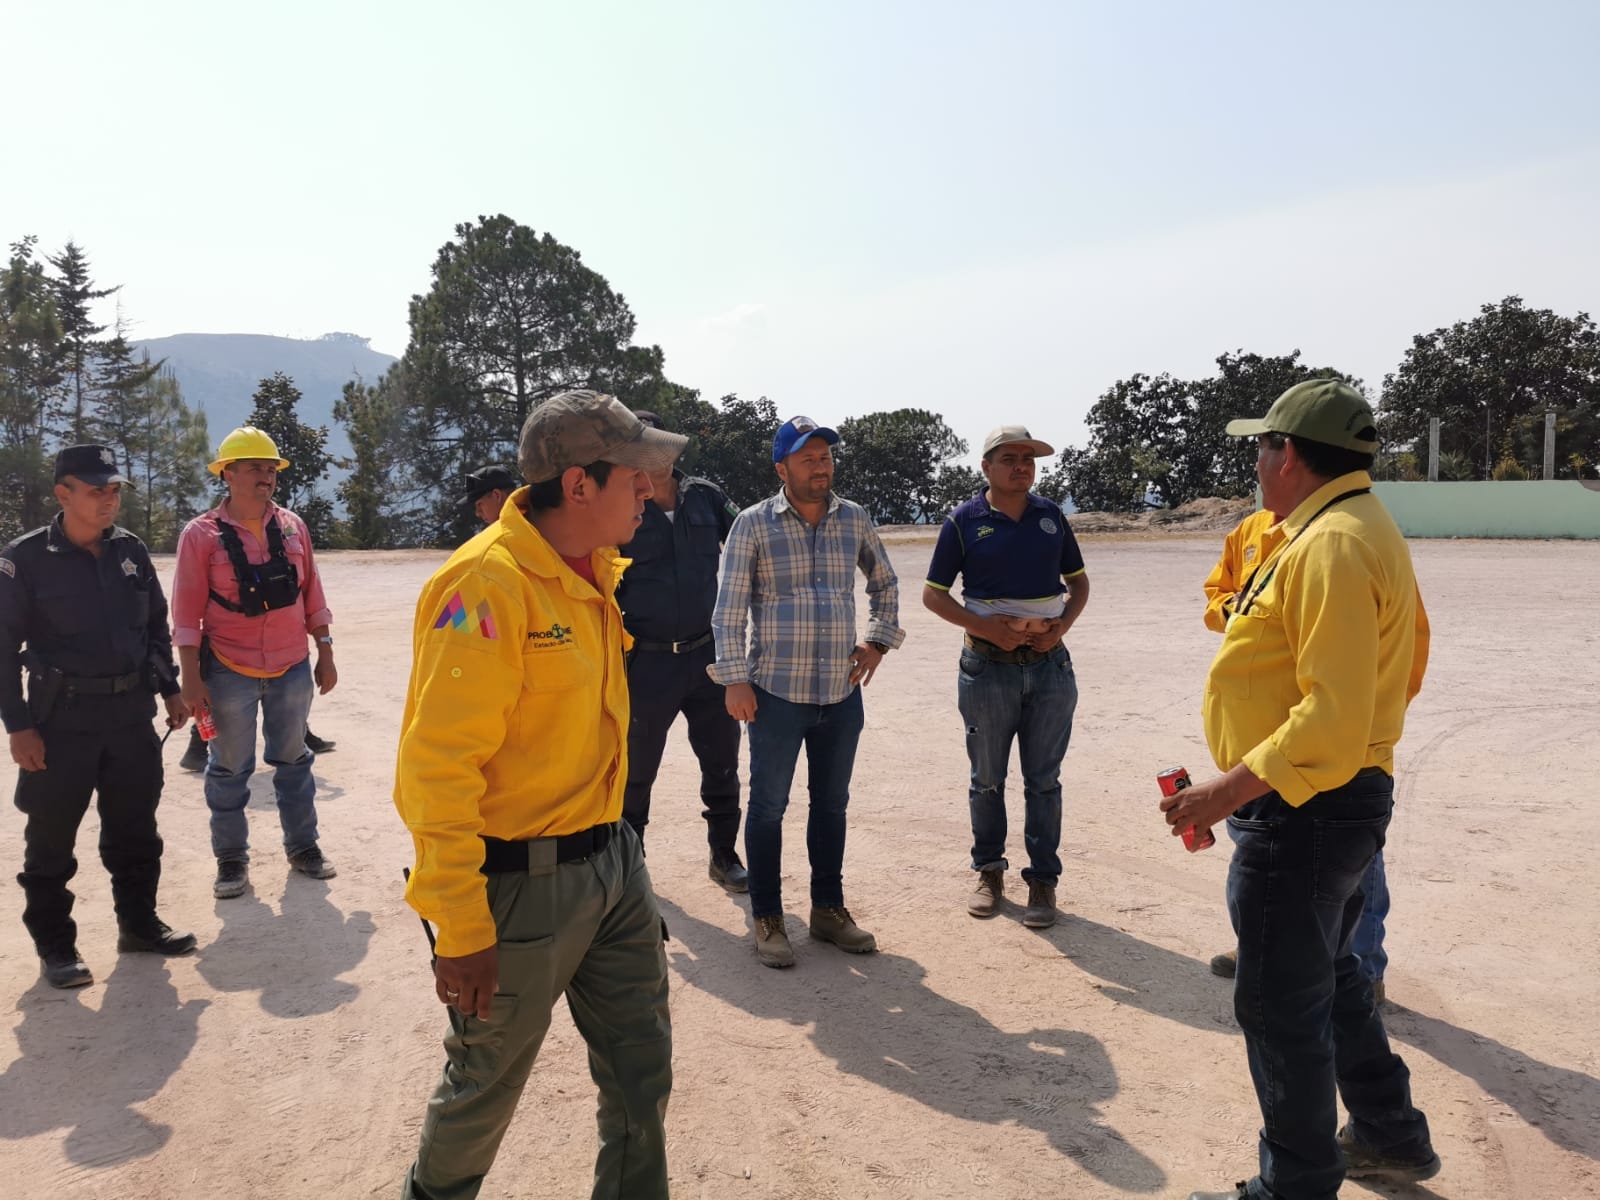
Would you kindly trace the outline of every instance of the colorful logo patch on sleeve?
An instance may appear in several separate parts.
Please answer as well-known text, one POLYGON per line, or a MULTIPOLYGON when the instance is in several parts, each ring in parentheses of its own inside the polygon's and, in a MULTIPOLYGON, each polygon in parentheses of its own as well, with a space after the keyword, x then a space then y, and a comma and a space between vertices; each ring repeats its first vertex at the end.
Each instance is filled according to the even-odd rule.
POLYGON ((444 606, 432 628, 436 630, 449 626, 455 630, 468 633, 475 631, 484 638, 493 640, 498 636, 488 601, 481 601, 474 610, 469 610, 463 600, 460 591, 456 591, 444 606))

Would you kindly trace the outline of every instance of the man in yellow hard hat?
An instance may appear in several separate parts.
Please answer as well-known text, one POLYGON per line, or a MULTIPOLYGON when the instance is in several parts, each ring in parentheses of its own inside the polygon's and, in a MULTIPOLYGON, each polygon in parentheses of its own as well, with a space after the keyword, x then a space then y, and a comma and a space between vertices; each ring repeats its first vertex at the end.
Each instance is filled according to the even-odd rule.
POLYGON ((246 425, 227 434, 208 470, 225 481, 229 495, 215 508, 189 522, 179 540, 173 598, 174 644, 178 652, 183 700, 198 714, 208 712, 216 728, 204 782, 213 850, 219 865, 213 893, 219 899, 240 896, 248 885, 247 785, 254 769, 257 715, 259 709, 265 760, 272 768, 285 852, 293 869, 313 878, 331 878, 336 871, 319 849, 312 765, 315 755, 306 745, 306 722, 314 689, 326 695, 337 682, 328 611, 308 529, 300 517, 272 502, 279 471, 288 467, 268 433, 246 425), (313 639, 317 653, 314 668, 309 661, 307 637, 313 639))

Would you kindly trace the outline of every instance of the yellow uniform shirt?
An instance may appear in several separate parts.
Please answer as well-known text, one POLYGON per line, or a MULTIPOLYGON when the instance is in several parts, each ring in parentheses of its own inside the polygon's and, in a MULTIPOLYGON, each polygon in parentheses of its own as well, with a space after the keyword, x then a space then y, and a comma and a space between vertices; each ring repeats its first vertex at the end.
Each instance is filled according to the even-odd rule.
POLYGON ((1371 486, 1366 472, 1355 472, 1330 481, 1295 509, 1278 527, 1283 541, 1244 579, 1206 685, 1203 706, 1206 737, 1217 766, 1225 772, 1241 762, 1293 806, 1347 782, 1362 768, 1374 766, 1393 772, 1393 749, 1402 732, 1406 705, 1422 682, 1429 638, 1406 542, 1380 501, 1370 493, 1343 500, 1307 524, 1330 500, 1353 489, 1371 486))
POLYGON ((599 591, 572 571, 520 511, 521 488, 500 518, 458 549, 425 585, 416 610, 413 666, 404 710, 396 773, 394 801, 414 840, 416 862, 406 891, 409 904, 437 927, 437 954, 456 957, 486 949, 498 940, 486 894, 481 834, 509 840, 563 835, 619 819, 627 773, 626 738, 631 710, 622 654, 629 644, 613 592, 628 561, 607 547, 590 556, 599 591))
POLYGON ((1253 569, 1266 559, 1284 539, 1274 513, 1261 509, 1247 517, 1226 535, 1222 556, 1204 582, 1203 587, 1207 602, 1203 617, 1206 627, 1216 632, 1224 632, 1227 620, 1227 604, 1253 569))

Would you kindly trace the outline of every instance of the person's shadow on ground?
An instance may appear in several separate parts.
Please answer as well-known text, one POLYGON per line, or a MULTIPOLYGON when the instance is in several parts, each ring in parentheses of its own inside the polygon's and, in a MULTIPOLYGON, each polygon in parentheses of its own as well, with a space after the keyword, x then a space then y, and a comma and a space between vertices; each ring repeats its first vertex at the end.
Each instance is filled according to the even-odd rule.
POLYGON ((1028 1126, 1044 1134, 1056 1150, 1102 1181, 1129 1192, 1154 1193, 1167 1184, 1163 1170, 1104 1122, 1095 1105, 1118 1094, 1116 1071, 1099 1040, 1078 1030, 1052 1029, 1013 1033, 1000 1030, 980 1014, 927 988, 920 963, 895 954, 847 955, 825 946, 805 959, 805 988, 773 988, 772 970, 755 964, 748 939, 691 917, 675 905, 657 897, 672 938, 666 945, 670 962, 687 982, 759 1017, 810 1027, 813 1042, 841 1070, 962 1120, 1028 1126), (674 948, 679 944, 693 952, 693 958, 674 948))
POLYGON ((331 903, 329 883, 288 872, 278 913, 256 896, 254 884, 240 897, 217 901, 215 908, 223 927, 214 941, 200 950, 198 971, 213 988, 222 992, 259 991, 262 1010, 277 1017, 296 1018, 329 1012, 354 999, 361 991, 357 985, 339 978, 363 962, 375 927, 369 913, 360 910, 347 916, 331 903))
POLYGON ((1240 1033, 1233 1013, 1232 986, 1211 975, 1204 963, 1115 928, 1065 911, 1055 926, 1035 932, 1083 972, 1101 981, 1094 986, 1108 999, 1200 1030, 1240 1033))
MULTIPOLYGON (((1581 1071, 1544 1063, 1500 1042, 1416 1011, 1397 1006, 1385 1013, 1385 1024, 1392 1040, 1416 1047, 1473 1081, 1487 1093, 1515 1111, 1525 1122, 1540 1129, 1556 1146, 1600 1162, 1600 1081, 1581 1071)), ((1426 1111, 1428 1097, 1418 1096, 1419 1105, 1426 1111)))
MULTIPOLYGON (((1580 1071, 1544 1063, 1498 1041, 1425 1014, 1399 1006, 1386 1006, 1383 1013, 1391 1040, 1416 1047, 1472 1081, 1562 1148, 1600 1162, 1600 1081, 1580 1071)), ((1098 988, 1108 997, 1150 1013, 1202 1029, 1239 1031, 1233 1015, 1233 983, 1213 977, 1199 961, 1074 914, 1064 914, 1058 925, 1039 933, 1085 972, 1103 981, 1098 988)), ((1427 1097, 1417 1098, 1425 1110, 1427 1097)))
MULTIPOLYGON (((16 1031, 19 1053, 0 1077, 0 1138, 18 1140, 65 1128, 64 1153, 78 1169, 97 1170, 153 1154, 165 1145, 173 1130, 146 1117, 134 1106, 159 1094, 196 1045, 199 1019, 211 1001, 196 998, 181 1004, 166 961, 150 955, 123 955, 103 983, 98 1012, 86 1003, 95 988, 60 992, 41 981, 18 998, 23 1019, 16 1031)), ((75 1195, 77 1170, 53 1180, 47 1191, 30 1192, 17 1178, 6 1179, 6 1194, 75 1195)))

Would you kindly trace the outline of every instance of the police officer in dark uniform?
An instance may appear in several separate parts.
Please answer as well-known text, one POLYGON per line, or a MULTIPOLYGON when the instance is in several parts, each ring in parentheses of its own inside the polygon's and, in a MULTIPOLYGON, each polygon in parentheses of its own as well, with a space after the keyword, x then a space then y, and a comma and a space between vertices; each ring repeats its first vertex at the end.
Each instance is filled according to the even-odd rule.
POLYGON ((91 984, 91 972, 78 956, 69 882, 78 868, 73 845, 92 792, 99 792, 100 856, 110 875, 121 950, 185 955, 197 945, 193 934, 175 934, 155 913, 162 847, 155 816, 163 782, 160 743, 151 726, 157 692, 164 698, 168 726, 180 727, 190 715, 179 694, 167 617, 167 603, 144 543, 115 523, 126 478, 117 472, 115 455, 103 445, 66 447, 56 458, 54 492, 62 510, 48 526, 29 532, 0 551, 0 712, 19 773, 14 803, 26 816, 21 884, 26 897, 23 919, 41 957, 44 979, 59 989, 91 984), (24 666, 29 677, 26 701, 21 684, 24 666))
POLYGON ((486 525, 498 519, 505 502, 509 495, 523 485, 523 481, 508 468, 502 465, 486 465, 466 475, 466 494, 458 506, 462 512, 472 512, 479 521, 486 525))
MULTIPOLYGON (((705 669, 716 659, 710 619, 716 598, 721 547, 739 510, 719 487, 707 480, 686 475, 675 468, 652 479, 654 498, 645 502, 641 524, 623 553, 631 561, 616 592, 626 628, 635 640, 628 658, 631 718, 623 815, 643 839, 649 816, 651 794, 670 727, 680 712, 686 717, 689 740, 701 766, 701 792, 710 850, 709 877, 732 892, 748 891, 747 872, 735 850, 741 814, 737 771, 739 726, 726 710, 723 686, 710 681, 705 669)), ((665 428, 657 414, 637 410, 638 419, 654 428, 665 428)))

